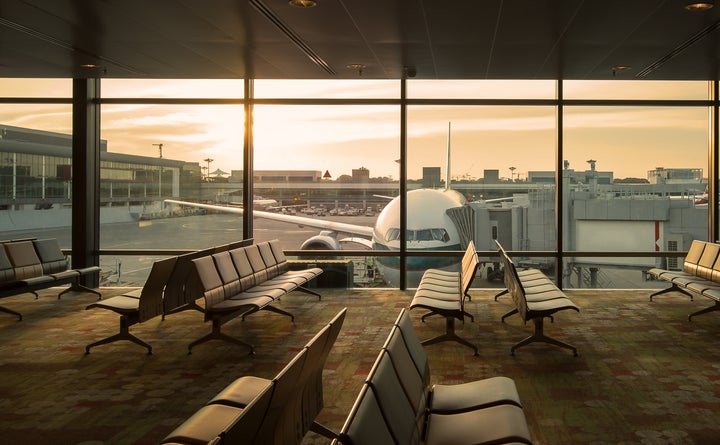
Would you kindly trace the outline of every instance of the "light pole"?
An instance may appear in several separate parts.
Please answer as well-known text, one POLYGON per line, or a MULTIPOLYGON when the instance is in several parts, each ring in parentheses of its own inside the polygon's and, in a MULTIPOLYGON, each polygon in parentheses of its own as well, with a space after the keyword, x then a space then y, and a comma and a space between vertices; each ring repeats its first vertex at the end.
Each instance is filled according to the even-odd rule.
MULTIPOLYGON (((160 165, 159 168, 159 186, 158 195, 160 199, 162 195, 162 175, 163 171, 162 169, 162 165, 160 165)), ((162 153, 163 143, 156 143, 151 145, 156 146, 159 148, 159 158, 162 159, 162 153)))
POLYGON ((204 160, 207 164, 207 172, 206 179, 209 183, 210 167, 210 163, 214 161, 214 159, 208 158, 204 159, 204 160))
POLYGON ((159 148, 159 158, 162 158, 162 153, 163 143, 156 143, 151 145, 156 146, 159 148))

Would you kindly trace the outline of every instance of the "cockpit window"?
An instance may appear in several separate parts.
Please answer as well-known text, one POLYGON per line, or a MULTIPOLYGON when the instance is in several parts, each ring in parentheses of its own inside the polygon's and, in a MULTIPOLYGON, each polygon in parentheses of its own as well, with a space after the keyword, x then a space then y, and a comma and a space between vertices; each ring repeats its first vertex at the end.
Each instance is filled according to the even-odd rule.
MULTIPOLYGON (((407 230, 407 241, 436 241, 449 242, 449 236, 446 230, 442 228, 436 228, 432 229, 407 230)), ((385 241, 395 241, 400 239, 400 228, 391 228, 386 232, 385 241)))

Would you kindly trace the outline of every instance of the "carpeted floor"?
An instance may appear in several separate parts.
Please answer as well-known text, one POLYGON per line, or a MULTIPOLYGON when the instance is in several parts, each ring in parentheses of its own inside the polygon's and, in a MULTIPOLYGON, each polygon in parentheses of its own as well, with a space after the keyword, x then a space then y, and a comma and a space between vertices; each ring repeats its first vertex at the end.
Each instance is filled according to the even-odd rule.
MULTIPOLYGON (((155 444, 232 380, 246 374, 271 378, 313 335, 343 307, 349 307, 345 323, 325 368, 325 407, 317 420, 334 430, 339 430, 400 308, 408 304, 411 292, 380 290, 324 290, 322 301, 302 294, 287 295, 279 305, 297 316, 295 324, 282 315, 266 312, 225 324, 223 330, 257 346, 254 357, 241 347, 217 341, 199 345, 188 356, 187 344, 210 330, 199 312, 189 311, 131 327, 131 331, 153 345, 153 356, 128 341, 98 347, 85 356, 84 345, 116 332, 119 316, 104 310, 83 310, 96 299, 91 294, 69 294, 59 301, 47 292, 38 301, 27 295, 2 299, 1 304, 24 313, 24 321, 0 312, 0 440, 6 444, 155 444)), ((701 297, 694 302, 678 294, 666 294, 649 303, 647 291, 568 291, 568 295, 583 309, 580 314, 569 311, 556 316, 555 324, 546 323, 546 333, 577 346, 579 355, 549 345, 535 344, 520 348, 514 357, 509 355, 510 346, 532 332, 515 315, 502 324, 499 317, 511 307, 507 297, 494 303, 492 290, 474 290, 467 308, 477 319, 459 326, 457 332, 480 347, 476 358, 468 348, 450 342, 427 347, 434 382, 451 383, 502 375, 516 379, 535 444, 719 444, 720 438, 720 313, 705 314, 688 323, 686 315, 712 302, 701 297)), ((444 320, 434 317, 421 324, 418 312, 412 315, 421 340, 443 332, 444 320)), ((309 432, 303 444, 325 444, 330 441, 309 432)), ((117 293, 119 289, 102 289, 105 297, 117 293)))

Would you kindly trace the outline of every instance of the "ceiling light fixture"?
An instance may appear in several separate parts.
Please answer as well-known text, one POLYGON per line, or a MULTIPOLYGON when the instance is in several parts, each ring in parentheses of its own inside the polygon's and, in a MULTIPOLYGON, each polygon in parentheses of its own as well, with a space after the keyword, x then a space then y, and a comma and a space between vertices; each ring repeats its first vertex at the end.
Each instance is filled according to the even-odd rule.
POLYGON ((714 1, 710 0, 705 1, 688 1, 685 6, 685 9, 691 11, 705 11, 710 9, 714 7, 714 1))
POLYGON ((314 0, 289 0, 289 5, 300 8, 311 8, 316 6, 317 2, 314 0))
POLYGON ((612 74, 614 78, 618 72, 622 72, 629 71, 633 68, 630 66, 623 65, 619 65, 617 66, 613 66, 612 69, 612 74))
POLYGON ((348 64, 346 65, 346 69, 351 70, 358 71, 359 76, 362 76, 363 69, 367 68, 366 67, 365 65, 357 63, 352 63, 354 64, 348 64))

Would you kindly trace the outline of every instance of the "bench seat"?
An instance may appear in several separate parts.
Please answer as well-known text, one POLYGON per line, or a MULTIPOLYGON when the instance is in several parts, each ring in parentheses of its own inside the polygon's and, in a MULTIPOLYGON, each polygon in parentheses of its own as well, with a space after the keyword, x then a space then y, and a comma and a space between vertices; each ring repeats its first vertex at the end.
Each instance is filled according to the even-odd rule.
POLYGON ((192 259, 192 267, 193 281, 199 284, 204 300, 205 321, 212 321, 212 329, 210 333, 191 343, 188 347, 189 354, 193 347, 201 343, 214 339, 224 340, 245 346, 254 354, 254 346, 221 333, 221 325, 229 320, 238 316, 244 318, 261 310, 265 310, 288 316, 294 322, 294 315, 272 305, 287 293, 299 290, 320 297, 318 293, 308 290, 303 286, 321 273, 321 269, 310 269, 307 273, 289 274, 285 271, 288 262, 280 254, 281 250, 275 240, 218 252, 192 259))
MULTIPOLYGON (((100 267, 94 266, 73 269, 69 268, 67 259, 61 250, 55 238, 46 239, 27 239, 2 242, 0 248, 0 298, 27 293, 32 293, 38 299, 38 290, 69 284, 71 286, 59 293, 58 298, 72 290, 79 290, 93 293, 101 297, 100 291, 80 285, 80 279, 89 274, 100 272, 100 267)), ((4 307, 0 307, 0 311, 16 315, 22 321, 22 314, 4 307)))
POLYGON ((526 419, 513 379, 501 376, 453 385, 429 385, 429 369, 423 347, 413 330, 407 309, 402 309, 389 335, 363 385, 336 442, 357 445, 373 445, 381 443, 424 444, 466 444, 483 445, 516 443, 533 444, 526 419))
POLYGON ((534 333, 511 347, 511 355, 514 355, 514 351, 518 348, 534 342, 543 342, 569 349, 577 356, 577 349, 571 345, 544 335, 544 318, 553 316, 557 312, 565 310, 574 310, 579 312, 580 308, 576 305, 558 288, 548 279, 548 283, 542 285, 545 291, 531 295, 527 295, 524 285, 512 260, 499 242, 495 240, 504 268, 504 278, 507 292, 511 295, 515 308, 503 316, 503 323, 507 316, 517 313, 521 316, 524 322, 532 321, 534 325, 534 333))
POLYGON ((464 322, 466 316, 474 321, 474 317, 465 310, 465 298, 469 298, 469 290, 479 266, 479 262, 473 241, 470 240, 461 261, 461 272, 448 272, 435 269, 428 269, 424 273, 409 305, 410 309, 420 308, 429 311, 422 316, 422 322, 430 315, 439 315, 445 317, 446 323, 446 329, 444 334, 423 341, 422 345, 429 345, 445 341, 453 341, 472 348, 475 355, 479 355, 477 347, 470 342, 455 333, 455 319, 464 322))
POLYGON ((700 310, 687 315, 690 322, 694 316, 720 310, 720 244, 697 240, 693 240, 683 263, 683 271, 668 270, 660 268, 652 268, 647 271, 650 276, 669 282, 671 286, 655 292, 650 295, 651 302, 655 296, 671 292, 677 292, 687 295, 692 301, 695 294, 713 300, 714 305, 700 310))
POLYGON ((299 444, 309 429, 324 434, 331 433, 328 437, 333 438, 338 436, 315 421, 323 406, 322 375, 326 360, 338 336, 348 308, 344 308, 328 323, 271 379, 252 376, 241 376, 224 388, 202 407, 165 437, 161 444, 210 444, 249 443, 287 445, 299 444))

